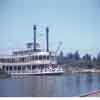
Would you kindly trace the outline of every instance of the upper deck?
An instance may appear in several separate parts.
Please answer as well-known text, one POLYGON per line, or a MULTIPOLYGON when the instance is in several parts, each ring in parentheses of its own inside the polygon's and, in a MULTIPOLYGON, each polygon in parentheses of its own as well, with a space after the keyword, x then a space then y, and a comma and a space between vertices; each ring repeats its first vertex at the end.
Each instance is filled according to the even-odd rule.
POLYGON ((22 54, 14 54, 10 55, 0 56, 0 63, 9 63, 7 64, 12 63, 22 63, 33 62, 37 63, 35 62, 40 61, 40 63, 44 62, 49 61, 55 62, 55 53, 53 52, 39 51, 41 52, 30 52, 22 54))
POLYGON ((55 62, 54 63, 56 62, 55 57, 55 53, 50 51, 49 50, 49 38, 48 40, 49 36, 49 33, 48 35, 49 29, 47 26, 46 31, 46 49, 47 50, 43 51, 40 49, 40 45, 36 40, 36 25, 33 26, 34 34, 34 42, 31 42, 27 43, 27 48, 28 49, 15 51, 11 54, 13 55, 8 55, 0 56, 0 65, 1 63, 6 64, 13 64, 18 63, 16 64, 20 63, 21 64, 28 63, 33 62, 31 63, 35 62, 36 65, 38 60, 39 63, 40 61, 40 64, 48 61, 49 62, 53 62, 51 63, 55 62))

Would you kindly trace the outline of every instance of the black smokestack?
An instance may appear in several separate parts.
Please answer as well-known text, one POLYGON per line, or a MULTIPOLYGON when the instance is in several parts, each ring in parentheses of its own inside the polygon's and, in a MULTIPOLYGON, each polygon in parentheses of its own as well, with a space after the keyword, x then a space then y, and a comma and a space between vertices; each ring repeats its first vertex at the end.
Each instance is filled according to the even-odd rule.
POLYGON ((50 28, 46 27, 46 50, 48 53, 49 49, 49 29, 50 28))
POLYGON ((34 36, 34 51, 36 51, 36 25, 33 26, 34 36))

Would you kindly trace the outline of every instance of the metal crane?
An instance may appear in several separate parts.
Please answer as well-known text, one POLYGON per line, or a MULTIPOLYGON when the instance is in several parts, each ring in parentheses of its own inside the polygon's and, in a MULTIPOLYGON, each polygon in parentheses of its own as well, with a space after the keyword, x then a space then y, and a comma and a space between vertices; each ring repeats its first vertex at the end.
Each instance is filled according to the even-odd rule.
POLYGON ((56 56, 57 54, 60 49, 62 45, 62 42, 59 42, 59 44, 57 48, 55 54, 56 52, 56 56))

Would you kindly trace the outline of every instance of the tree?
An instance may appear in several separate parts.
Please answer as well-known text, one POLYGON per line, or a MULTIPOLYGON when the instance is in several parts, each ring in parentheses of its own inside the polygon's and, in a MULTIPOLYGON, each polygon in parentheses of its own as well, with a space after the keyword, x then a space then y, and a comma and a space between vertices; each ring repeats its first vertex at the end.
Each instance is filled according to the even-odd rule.
POLYGON ((63 57, 63 51, 61 51, 59 55, 62 59, 63 57))
POLYGON ((97 65, 100 65, 100 51, 97 55, 97 65))
POLYGON ((67 55, 67 59, 73 59, 73 54, 72 53, 68 53, 67 55))
POLYGON ((80 55, 78 51, 76 51, 74 55, 74 59, 76 60, 80 60, 80 55))
POLYGON ((58 60, 58 64, 63 64, 64 62, 64 58, 63 51, 61 51, 57 59, 58 60))
POLYGON ((97 61, 96 57, 93 57, 93 62, 96 62, 97 61))
POLYGON ((86 53, 83 57, 83 60, 87 61, 91 61, 91 55, 87 54, 86 53))
POLYGON ((100 62, 100 51, 97 55, 97 61, 100 62))

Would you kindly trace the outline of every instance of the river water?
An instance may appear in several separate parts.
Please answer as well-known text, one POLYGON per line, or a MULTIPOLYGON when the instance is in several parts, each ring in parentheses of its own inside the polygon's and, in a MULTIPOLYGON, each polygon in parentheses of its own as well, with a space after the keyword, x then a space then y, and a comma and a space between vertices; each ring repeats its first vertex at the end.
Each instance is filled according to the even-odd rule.
POLYGON ((92 91, 96 91, 94 90, 100 89, 100 74, 98 73, 83 73, 81 74, 77 73, 73 73, 75 74, 58 75, 54 75, 38 76, 17 77, 13 77, 8 79, 0 79, 0 96, 3 97, 5 96, 10 97, 71 97, 76 96, 74 97, 81 96, 79 95, 92 91))

